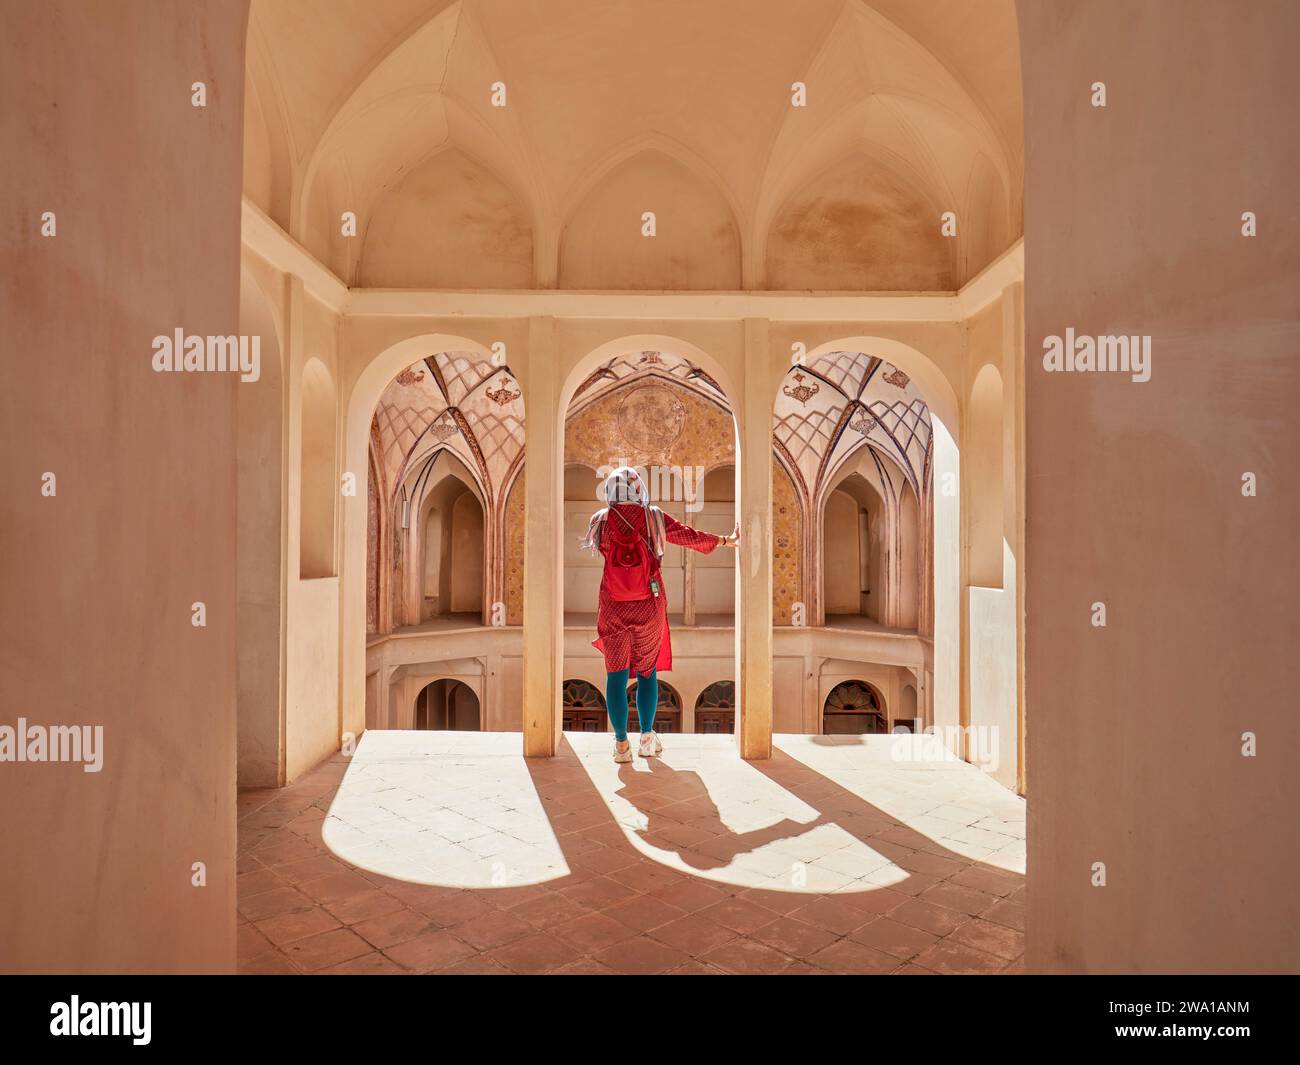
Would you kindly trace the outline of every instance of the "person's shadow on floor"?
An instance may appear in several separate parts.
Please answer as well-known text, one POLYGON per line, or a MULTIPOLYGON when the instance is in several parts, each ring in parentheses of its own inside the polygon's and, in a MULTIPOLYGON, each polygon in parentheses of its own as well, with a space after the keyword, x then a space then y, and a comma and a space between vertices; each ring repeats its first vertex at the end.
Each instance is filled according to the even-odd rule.
POLYGON ((647 817, 647 827, 636 831, 641 839, 659 850, 675 852, 686 865, 701 871, 726 867, 740 854, 748 853, 776 840, 797 837, 822 824, 834 823, 834 818, 822 813, 807 823, 787 818, 767 827, 737 834, 725 824, 700 775, 696 771, 675 769, 655 758, 648 760, 650 772, 639 771, 631 764, 620 765, 618 776, 622 786, 615 792, 647 817))

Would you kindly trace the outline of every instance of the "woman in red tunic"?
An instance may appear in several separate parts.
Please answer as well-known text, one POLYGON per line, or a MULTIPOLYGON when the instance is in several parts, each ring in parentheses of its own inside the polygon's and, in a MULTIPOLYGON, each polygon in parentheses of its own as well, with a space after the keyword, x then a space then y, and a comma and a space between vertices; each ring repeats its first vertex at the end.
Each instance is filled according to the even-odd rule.
POLYGON ((624 763, 632 760, 626 729, 629 713, 626 688, 632 671, 637 677, 636 699, 641 733, 639 752, 642 757, 656 756, 663 748, 652 728, 658 694, 657 673, 671 668, 671 645, 661 567, 666 542, 708 554, 720 545, 735 547, 739 542, 739 526, 727 537, 693 529, 651 505, 644 481, 634 469, 620 466, 606 479, 605 494, 610 506, 593 516, 583 546, 601 553, 605 560, 599 593, 595 647, 604 654, 607 674, 606 694, 607 708, 615 735, 614 761, 624 763))

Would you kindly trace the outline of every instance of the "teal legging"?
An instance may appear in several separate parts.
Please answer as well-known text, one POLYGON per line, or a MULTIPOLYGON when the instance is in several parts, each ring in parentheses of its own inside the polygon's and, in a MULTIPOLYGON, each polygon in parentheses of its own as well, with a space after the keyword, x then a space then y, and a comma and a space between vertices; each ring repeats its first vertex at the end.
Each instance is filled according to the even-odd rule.
MULTIPOLYGON (((607 673, 606 697, 608 714, 617 740, 621 742, 627 739, 627 728, 629 713, 627 689, 630 674, 629 669, 607 673)), ((643 734, 652 731, 658 696, 657 669, 653 669, 648 676, 637 675, 636 702, 640 729, 643 734)))

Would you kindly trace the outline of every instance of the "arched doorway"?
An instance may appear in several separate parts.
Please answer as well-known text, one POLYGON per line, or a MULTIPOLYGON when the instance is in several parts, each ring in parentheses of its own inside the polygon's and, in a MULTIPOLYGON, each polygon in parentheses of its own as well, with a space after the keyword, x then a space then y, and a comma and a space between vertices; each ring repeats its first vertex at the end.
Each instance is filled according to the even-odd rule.
MULTIPOLYGON (((668 683, 660 678, 658 682, 658 695, 653 729, 660 733, 681 733, 682 703, 681 695, 668 683)), ((641 731, 636 705, 637 682, 633 680, 629 685, 628 692, 629 713, 628 726, 629 735, 641 731)))
POLYGON ((721 680, 712 683, 702 691, 696 702, 694 732, 704 734, 729 734, 735 732, 735 681, 721 680))
POLYGON ((887 732, 887 712, 884 699, 875 687, 862 680, 849 680, 836 685, 829 694, 823 706, 822 735, 878 734, 887 732))
POLYGON ((585 680, 570 679, 563 682, 562 689, 563 730, 567 731, 584 732, 602 732, 608 730, 608 714, 604 696, 595 686, 585 680))
POLYGON ((418 694, 415 701, 414 726, 416 730, 460 731, 481 731, 481 709, 478 697, 469 686, 458 680, 445 678, 429 682, 418 694))
MULTIPOLYGON (((578 363, 561 395, 564 431, 559 445, 562 583, 564 625, 582 632, 585 640, 572 639, 570 649, 594 638, 603 560, 578 548, 593 512, 603 506, 603 484, 610 471, 621 464, 637 467, 649 487, 652 502, 676 520, 694 528, 718 534, 728 534, 737 522, 737 437, 732 402, 708 357, 692 345, 666 337, 646 336, 608 343, 578 363)), ((736 554, 723 548, 706 555, 669 543, 663 555, 661 588, 666 599, 676 659, 692 658, 693 626, 729 627, 736 622, 736 554)), ((655 730, 682 731, 682 699, 662 676, 655 730)), ((572 654, 562 661, 560 677, 604 668, 603 660, 572 654)), ((574 718, 568 703, 561 703, 566 727, 574 718)), ((638 727, 633 706, 631 728, 638 727)))

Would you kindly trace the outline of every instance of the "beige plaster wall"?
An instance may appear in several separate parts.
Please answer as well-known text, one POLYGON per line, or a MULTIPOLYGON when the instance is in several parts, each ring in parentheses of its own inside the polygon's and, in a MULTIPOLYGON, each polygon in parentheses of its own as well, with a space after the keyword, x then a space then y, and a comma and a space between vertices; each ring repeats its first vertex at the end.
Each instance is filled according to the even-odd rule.
POLYGON ((109 10, 53 1, 6 5, 0 54, 0 142, 5 145, 6 197, 0 263, 5 388, 0 391, 0 445, 6 491, 0 538, 11 548, 0 553, 0 703, 5 723, 103 725, 103 769, 95 774, 69 763, 5 764, 0 772, 4 859, 0 863, 0 969, 25 972, 222 972, 235 962, 236 461, 236 380, 228 375, 154 373, 151 338, 160 334, 233 335, 239 331, 239 205, 246 3, 167 5, 126 0, 109 10), (207 82, 208 107, 191 107, 190 84, 207 82), (57 236, 41 237, 41 213, 56 214, 57 236), (57 496, 39 494, 46 471, 57 475, 57 496), (206 604, 206 627, 190 624, 195 601, 206 604), (205 863, 206 887, 191 886, 195 862, 205 863))
POLYGON ((1027 638, 1029 814, 1027 965, 1035 970, 1103 972, 1297 971, 1300 954, 1300 849, 1297 844, 1300 729, 1293 696, 1300 601, 1295 532, 1300 523, 1294 464, 1300 449, 1299 237, 1295 204, 1300 155, 1293 104, 1300 98, 1300 8, 1285 2, 1082 3, 1037 0, 1019 5, 1028 155, 1026 184, 1027 638), (1116 374, 1048 374, 1042 369, 1042 340, 1069 327, 1081 335, 1132 333, 1153 336, 1152 377, 1142 385, 1116 374), (1108 86, 1108 107, 1091 107, 1089 86, 1100 79, 1108 86), (1243 211, 1257 213, 1259 236, 1241 236, 1243 211), (1107 604, 1107 627, 1091 626, 1091 603, 1107 604), (1259 478, 1256 497, 1241 495, 1246 471, 1259 478), (1255 758, 1241 755, 1247 731, 1259 739, 1255 758), (1106 887, 1092 886, 1097 862, 1105 863, 1106 887))

